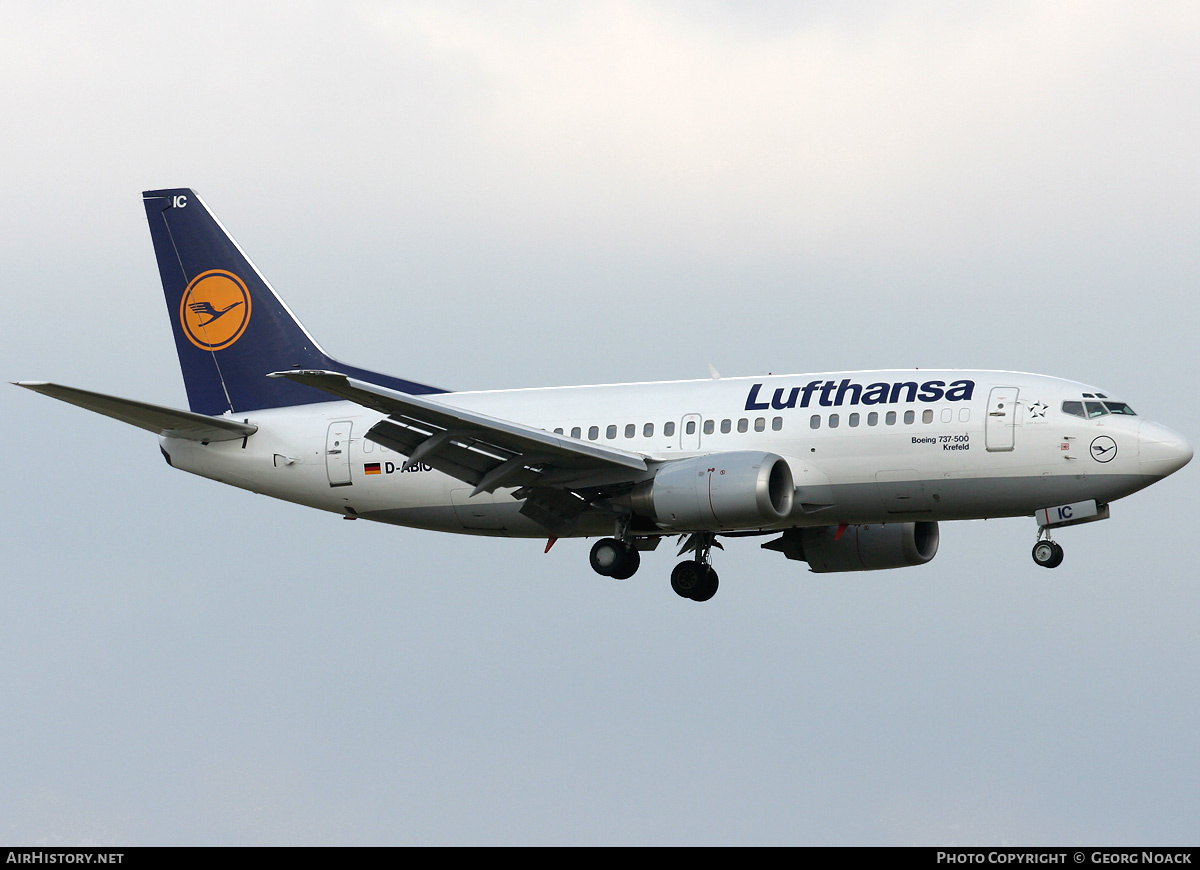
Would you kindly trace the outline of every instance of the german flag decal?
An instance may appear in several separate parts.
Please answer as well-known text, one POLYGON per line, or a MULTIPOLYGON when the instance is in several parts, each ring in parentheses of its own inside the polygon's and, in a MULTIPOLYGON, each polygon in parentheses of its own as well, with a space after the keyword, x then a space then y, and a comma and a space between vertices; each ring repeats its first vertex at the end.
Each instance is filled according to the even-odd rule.
POLYGON ((381 474, 381 467, 380 463, 369 463, 364 465, 364 471, 366 475, 381 474))

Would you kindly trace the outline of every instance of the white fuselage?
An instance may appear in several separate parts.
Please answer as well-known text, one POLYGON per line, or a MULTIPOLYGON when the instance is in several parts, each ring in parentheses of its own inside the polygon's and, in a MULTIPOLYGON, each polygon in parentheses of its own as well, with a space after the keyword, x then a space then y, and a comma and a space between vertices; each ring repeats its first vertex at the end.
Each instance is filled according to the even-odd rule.
MULTIPOLYGON (((760 451, 781 455, 790 463, 797 492, 790 517, 776 527, 981 518, 1032 514, 1042 508, 1087 500, 1106 503, 1141 489, 1184 465, 1192 450, 1175 432, 1138 416, 1106 413, 1090 419, 1063 412, 1063 404, 1102 394, 1084 384, 1043 376, 1011 372, 897 370, 439 394, 445 404, 642 454, 652 460, 648 478, 661 463, 692 456, 730 451, 760 451)), ((409 469, 405 456, 363 437, 384 415, 349 402, 336 401, 236 415, 259 427, 247 439, 206 444, 164 437, 160 443, 173 466, 245 489, 350 516, 449 532, 524 537, 546 537, 546 529, 519 513, 520 504, 507 488, 471 496, 471 486, 424 466, 409 469)), ((575 535, 611 533, 611 519, 584 516, 575 535)))

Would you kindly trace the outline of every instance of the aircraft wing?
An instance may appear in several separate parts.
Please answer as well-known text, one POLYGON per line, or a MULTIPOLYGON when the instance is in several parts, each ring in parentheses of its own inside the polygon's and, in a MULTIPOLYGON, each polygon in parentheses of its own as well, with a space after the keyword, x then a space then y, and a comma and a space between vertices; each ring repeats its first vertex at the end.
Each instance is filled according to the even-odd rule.
POLYGON ((559 435, 522 424, 451 406, 434 398, 403 393, 334 372, 299 370, 272 373, 269 377, 284 377, 389 415, 369 430, 365 437, 408 456, 411 463, 422 463, 475 487, 472 495, 505 487, 520 487, 517 497, 526 499, 525 513, 553 530, 558 523, 547 519, 570 517, 585 509, 587 504, 572 494, 577 490, 635 481, 649 468, 643 455, 559 435))
POLYGON ((13 382, 19 386, 101 414, 161 435, 202 442, 212 442, 241 439, 255 433, 258 426, 220 417, 214 417, 46 382, 13 382))

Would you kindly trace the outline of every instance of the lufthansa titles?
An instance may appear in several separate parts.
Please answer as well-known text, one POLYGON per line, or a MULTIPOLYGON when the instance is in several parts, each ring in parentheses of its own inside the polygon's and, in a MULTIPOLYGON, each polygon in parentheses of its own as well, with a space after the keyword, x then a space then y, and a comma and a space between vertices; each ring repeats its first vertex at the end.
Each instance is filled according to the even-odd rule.
POLYGON ((970 401, 976 383, 971 380, 957 380, 948 384, 940 379, 920 383, 913 381, 887 383, 878 382, 865 385, 844 378, 840 382, 814 380, 803 386, 777 387, 769 398, 762 392, 763 384, 757 383, 750 388, 745 405, 747 411, 774 409, 808 408, 812 405, 827 407, 949 401, 970 401))

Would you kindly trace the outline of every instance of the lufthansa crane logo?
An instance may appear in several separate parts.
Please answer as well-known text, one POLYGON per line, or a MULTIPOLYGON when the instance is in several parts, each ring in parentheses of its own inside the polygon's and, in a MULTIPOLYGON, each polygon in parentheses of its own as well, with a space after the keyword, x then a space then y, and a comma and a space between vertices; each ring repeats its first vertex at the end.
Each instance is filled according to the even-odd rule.
POLYGON ((1097 462, 1106 463, 1112 460, 1117 455, 1117 445, 1114 439, 1108 436, 1098 436, 1092 441, 1090 447, 1092 456, 1097 462))
POLYGON ((223 270, 209 270, 195 277, 184 292, 180 309, 180 319, 185 334, 191 343, 203 350, 220 350, 229 347, 239 340, 248 325, 251 314, 251 296, 244 282, 233 273, 223 270))

